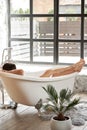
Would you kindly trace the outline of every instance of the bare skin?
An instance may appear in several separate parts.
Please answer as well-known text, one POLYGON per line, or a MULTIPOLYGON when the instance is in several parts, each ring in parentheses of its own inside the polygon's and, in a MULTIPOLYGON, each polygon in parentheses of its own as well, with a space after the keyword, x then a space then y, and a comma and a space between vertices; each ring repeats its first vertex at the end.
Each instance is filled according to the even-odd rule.
POLYGON ((53 69, 55 70, 51 69, 50 69, 44 72, 40 77, 51 77, 49 76, 53 77, 65 75, 76 72, 80 72, 84 65, 85 64, 85 60, 84 59, 80 59, 80 61, 74 64, 64 68, 53 69))
MULTIPOLYGON (((80 59, 80 61, 74 64, 67 67, 54 69, 50 69, 45 71, 40 77, 55 77, 65 75, 76 72, 80 72, 82 69, 85 63, 85 60, 84 59, 80 59)), ((21 75, 25 74, 24 73, 23 69, 16 69, 8 71, 4 70, 1 70, 9 73, 11 73, 21 75)))
POLYGON ((19 75, 23 75, 24 73, 25 72, 21 69, 15 69, 13 70, 8 70, 10 71, 2 70, 2 71, 10 73, 19 75))

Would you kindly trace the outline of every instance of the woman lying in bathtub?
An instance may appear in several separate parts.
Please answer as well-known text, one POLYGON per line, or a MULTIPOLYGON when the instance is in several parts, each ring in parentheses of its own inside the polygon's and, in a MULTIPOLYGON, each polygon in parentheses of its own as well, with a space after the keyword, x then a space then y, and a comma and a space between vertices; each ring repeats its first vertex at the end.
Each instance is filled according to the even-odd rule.
MULTIPOLYGON (((76 72, 80 72, 83 67, 85 63, 85 60, 84 59, 80 59, 80 61, 74 64, 67 67, 55 69, 51 69, 47 70, 41 75, 39 76, 42 77, 53 77, 60 76, 72 73, 76 72)), ((9 66, 8 69, 7 69, 5 64, 2 68, 3 72, 4 71, 15 74, 21 75, 25 74, 24 73, 23 69, 16 69, 16 66, 15 65, 14 63, 13 65, 14 67, 11 69, 9 66)), ((11 63, 6 63, 9 64, 11 63)), ((8 66, 10 65, 6 65, 8 66)))

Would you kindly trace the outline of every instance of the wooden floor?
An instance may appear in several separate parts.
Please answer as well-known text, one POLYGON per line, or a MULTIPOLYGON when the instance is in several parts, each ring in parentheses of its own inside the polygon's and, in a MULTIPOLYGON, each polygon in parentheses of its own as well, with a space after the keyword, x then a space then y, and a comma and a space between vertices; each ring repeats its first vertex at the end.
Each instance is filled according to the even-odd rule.
MULTIPOLYGON (((36 108, 22 105, 19 104, 17 108, 18 109, 13 110, 15 109, 0 109, 0 130, 51 130, 50 127, 50 121, 48 120, 42 120, 39 116, 38 118, 37 110, 34 109, 36 108)), ((87 125, 87 124, 86 122, 84 126, 72 126, 72 130, 87 130, 87 128, 85 128, 87 125)), ((6 94, 5 99, 5 100, 9 100, 8 96, 6 94)), ((1 94, 0 96, 0 103, 1 101, 1 94)), ((87 98, 86 96, 85 98, 87 98)))

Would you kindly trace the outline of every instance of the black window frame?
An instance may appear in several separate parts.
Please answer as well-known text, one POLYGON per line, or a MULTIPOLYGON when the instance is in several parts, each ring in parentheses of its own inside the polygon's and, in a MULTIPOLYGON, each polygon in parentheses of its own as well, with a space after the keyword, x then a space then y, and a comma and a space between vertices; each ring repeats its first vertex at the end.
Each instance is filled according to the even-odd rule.
MULTIPOLYGON (((11 14, 10 11, 10 0, 7 0, 8 12, 8 46, 11 47, 11 42, 14 41, 30 41, 30 60, 29 62, 21 61, 24 63, 33 63, 38 64, 36 63, 41 64, 67 64, 65 63, 59 63, 59 57, 58 50, 59 44, 54 44, 54 53, 53 58, 54 56, 53 62, 49 63, 51 62, 34 62, 33 59, 33 42, 42 41, 42 42, 45 41, 50 41, 54 43, 65 42, 63 41, 68 42, 75 42, 80 43, 80 58, 84 58, 84 43, 87 42, 87 40, 84 39, 84 18, 87 17, 87 14, 84 14, 84 10, 85 0, 81 0, 81 14, 59 14, 59 0, 54 0, 54 14, 33 14, 33 0, 30 0, 30 14, 11 14), (58 36, 58 28, 59 18, 62 17, 80 17, 81 19, 81 39, 74 39, 76 40, 69 39, 71 40, 67 39, 59 39, 58 36), (33 36, 33 18, 35 17, 53 17, 54 19, 54 38, 52 39, 34 39, 33 36), (28 39, 18 38, 11 38, 11 18, 14 17, 12 18, 17 17, 30 17, 30 39, 26 38, 28 39)), ((17 62, 19 62, 18 60, 17 62)))

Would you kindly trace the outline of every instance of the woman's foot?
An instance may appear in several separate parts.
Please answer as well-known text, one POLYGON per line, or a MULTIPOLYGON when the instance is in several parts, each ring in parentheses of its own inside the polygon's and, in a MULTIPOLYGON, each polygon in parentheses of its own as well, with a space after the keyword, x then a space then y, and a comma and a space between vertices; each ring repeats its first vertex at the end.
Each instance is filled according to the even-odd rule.
POLYGON ((74 67, 76 68, 74 69, 76 72, 80 72, 84 65, 85 65, 85 61, 86 60, 82 59, 80 61, 76 63, 74 67))

